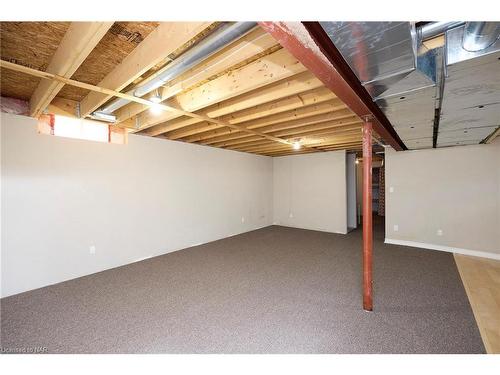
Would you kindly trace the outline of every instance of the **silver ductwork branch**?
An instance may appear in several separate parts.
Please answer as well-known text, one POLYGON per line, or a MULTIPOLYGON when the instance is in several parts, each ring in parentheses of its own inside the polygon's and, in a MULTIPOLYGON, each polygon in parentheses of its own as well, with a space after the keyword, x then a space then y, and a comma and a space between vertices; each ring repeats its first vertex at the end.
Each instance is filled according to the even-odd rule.
MULTIPOLYGON (((228 23, 220 27, 214 32, 172 62, 163 70, 143 84, 139 84, 136 88, 126 93, 140 98, 141 97, 154 90, 164 85, 219 51, 230 43, 246 34, 257 25, 256 22, 237 22, 232 24, 228 23)), ((101 114, 112 113, 130 102, 130 101, 122 98, 115 100, 99 110, 101 114)))
POLYGON ((445 33, 446 31, 456 27, 459 27, 465 23, 461 21, 453 21, 451 22, 433 22, 429 23, 417 28, 417 33, 419 41, 424 41, 445 33))
POLYGON ((487 48, 491 46, 496 42, 499 37, 500 33, 500 23, 496 22, 468 22, 465 24, 462 42, 462 47, 466 50, 470 52, 475 52, 480 51, 487 48))

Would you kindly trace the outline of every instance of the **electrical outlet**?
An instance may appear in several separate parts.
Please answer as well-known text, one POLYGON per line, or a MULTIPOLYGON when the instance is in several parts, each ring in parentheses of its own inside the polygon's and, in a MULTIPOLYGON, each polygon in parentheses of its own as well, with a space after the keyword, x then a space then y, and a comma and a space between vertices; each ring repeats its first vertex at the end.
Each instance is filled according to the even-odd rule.
POLYGON ((438 236, 442 236, 443 234, 443 232, 440 228, 439 230, 438 228, 437 233, 438 236))
POLYGON ((245 217, 241 217, 241 222, 244 223, 245 221, 245 217))
POLYGON ((396 233, 399 229, 399 226, 397 224, 393 226, 393 229, 396 233))
POLYGON ((89 253, 93 255, 94 254, 96 253, 96 249, 95 245, 91 245, 89 248, 89 253))
POLYGON ((394 191, 394 187, 390 186, 389 191, 391 193, 395 192, 394 191))

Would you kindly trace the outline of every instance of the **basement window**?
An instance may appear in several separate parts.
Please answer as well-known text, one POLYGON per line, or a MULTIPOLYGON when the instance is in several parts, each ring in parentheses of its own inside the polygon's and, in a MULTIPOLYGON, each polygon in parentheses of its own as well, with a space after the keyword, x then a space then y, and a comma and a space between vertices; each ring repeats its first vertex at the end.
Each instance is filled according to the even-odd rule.
POLYGON ((49 114, 40 116, 38 122, 38 132, 41 134, 52 135, 60 137, 71 138, 108 143, 121 144, 127 144, 127 133, 124 129, 102 122, 68 117, 59 115, 49 114))

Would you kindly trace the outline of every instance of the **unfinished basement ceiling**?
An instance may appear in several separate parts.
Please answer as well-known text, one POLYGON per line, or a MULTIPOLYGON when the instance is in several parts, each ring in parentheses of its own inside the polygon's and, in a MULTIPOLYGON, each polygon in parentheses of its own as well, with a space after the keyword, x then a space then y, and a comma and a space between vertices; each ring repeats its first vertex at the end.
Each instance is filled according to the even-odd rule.
MULTIPOLYGON (((127 128, 132 133, 264 155, 275 156, 333 150, 348 150, 357 151, 361 149, 361 120, 352 111, 270 35, 254 23, 208 22, 186 42, 174 47, 175 51, 147 72, 133 79, 128 86, 117 88, 123 92, 132 92, 184 59, 198 50, 211 36, 242 24, 243 33, 212 53, 203 57, 194 65, 165 81, 158 89, 139 95, 149 100, 153 95, 161 96, 163 103, 193 113, 219 119, 226 122, 227 126, 169 112, 154 113, 150 107, 136 103, 126 103, 109 113, 116 118, 116 125, 127 128), (300 150, 293 149, 294 142, 300 144, 300 150)), ((178 28, 181 33, 190 23, 115 23, 73 75, 72 79, 97 85, 121 65, 126 56, 141 49, 148 37, 162 27, 178 28), (107 61, 101 65, 97 61, 107 61)), ((84 90, 66 85, 53 100, 47 111, 64 110, 77 116, 90 95, 84 90)), ((17 23, 15 32, 2 34, 2 38, 14 46, 28 43, 31 28, 44 26, 47 35, 54 29, 68 28, 68 23, 17 23)), ((22 81, 17 78, 21 73, 4 70, 2 76, 9 83, 2 87, 2 95, 29 100, 40 79, 23 75, 34 82, 28 90, 21 91, 22 81)), ((37 49, 42 47, 33 45, 34 53, 24 57, 20 64, 40 68, 37 49)), ((60 33, 57 40, 54 38, 43 62, 45 68, 64 34, 60 33)), ((18 59, 13 51, 2 47, 2 60, 18 59)), ((117 99, 110 98, 95 109, 97 115, 117 99)), ((8 23, 2 23, 2 28, 13 27, 8 23)))
MULTIPOLYGON (((334 150, 360 151, 361 147, 361 119, 313 74, 267 32, 253 22, 117 22, 113 23, 78 67, 68 78, 108 88, 148 100, 154 99, 185 112, 155 111, 155 107, 67 85, 44 107, 49 112, 104 119, 137 134, 264 155, 275 156, 334 150), (145 60, 148 55, 154 55, 150 62, 145 60)), ((462 50, 463 23, 447 32, 445 47, 429 48, 420 39, 420 30, 411 22, 322 22, 321 26, 409 149, 415 149, 480 143, 498 128, 500 75, 498 71, 500 41, 476 53, 462 50)), ((63 44, 63 37, 71 31, 71 22, 2 22, 2 60, 44 71, 63 44)), ((2 69, 2 95, 30 101, 41 79, 15 71, 2 69)), ((376 143, 381 138, 375 133, 376 143)))
POLYGON ((469 52, 462 48, 462 38, 465 26, 447 31, 446 36, 446 76, 437 143, 438 147, 479 143, 495 130, 500 124, 500 43, 498 39, 492 46, 477 52, 469 52))
POLYGON ((496 42, 489 47, 477 52, 467 52, 462 45, 465 25, 452 28, 447 31, 444 47, 428 49, 424 43, 414 23, 406 22, 321 22, 323 28, 375 102, 383 111, 405 144, 410 149, 417 149, 481 143, 500 126, 500 68, 498 61, 500 54, 499 28, 497 23, 496 30, 496 42))

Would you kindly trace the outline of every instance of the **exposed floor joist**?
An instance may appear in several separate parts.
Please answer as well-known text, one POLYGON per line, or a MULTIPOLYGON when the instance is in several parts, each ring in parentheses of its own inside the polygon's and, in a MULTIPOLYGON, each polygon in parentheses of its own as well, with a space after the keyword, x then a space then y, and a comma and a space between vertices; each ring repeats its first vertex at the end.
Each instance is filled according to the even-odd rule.
MULTIPOLYGON (((265 53, 275 47, 275 50, 281 48, 274 39, 260 28, 256 28, 222 50, 181 75, 170 82, 161 89, 161 94, 162 102, 209 79, 213 76, 217 75, 240 64, 244 64, 250 59, 258 59, 261 54, 265 53)), ((115 111, 118 123, 125 121, 149 109, 148 107, 135 103, 131 103, 115 111)), ((168 64, 165 68, 161 69, 158 73, 168 69, 168 64)), ((149 82, 148 78, 142 82, 149 82)))
MULTIPOLYGON (((258 104, 246 109, 228 114, 220 117, 225 121, 235 124, 256 119, 267 116, 296 109, 301 107, 324 102, 335 98, 335 95, 329 90, 323 87, 320 87, 315 89, 304 92, 298 92, 284 98, 277 98, 271 101, 258 104)), ((169 132, 192 125, 197 124, 194 119, 186 119, 182 118, 173 120, 155 127, 146 130, 146 134, 154 136, 169 132)))
MULTIPOLYGON (((305 106, 289 111, 267 116, 253 120, 244 122, 236 122, 237 124, 249 129, 255 129, 264 127, 272 124, 285 122, 308 117, 319 114, 332 113, 345 109, 345 105, 339 100, 334 99, 332 101, 319 104, 315 104, 310 106, 305 106)), ((184 128, 167 133, 167 137, 174 140, 209 131, 218 128, 212 125, 206 126, 203 124, 197 124, 192 126, 184 128)), ((227 121, 231 124, 235 122, 227 121)))
MULTIPOLYGON (((237 96, 259 88, 269 84, 305 71, 305 67, 301 64, 285 50, 281 49, 241 68, 224 75, 186 92, 180 94, 162 103, 171 106, 175 106, 189 112, 193 112, 217 103, 237 96)), ((139 130, 143 130, 147 128, 181 116, 170 113, 165 113, 158 115, 152 114, 148 111, 143 113, 139 118, 139 130)))
MULTIPOLYGON (((210 26, 211 22, 163 22, 151 33, 111 72, 97 85, 119 91, 160 62, 164 60, 173 52, 205 29, 210 26)), ((88 94, 81 102, 81 116, 86 117, 113 96, 93 91, 88 94)))
POLYGON ((154 103, 144 99, 105 88, 84 83, 56 75, 51 73, 45 72, 9 62, 1 60, 0 63, 0 67, 28 74, 46 79, 53 80, 78 87, 112 96, 118 97, 142 104, 152 106, 156 106, 162 110, 171 112, 178 116, 188 116, 213 123, 243 131, 256 135, 260 135, 264 138, 280 143, 291 145, 291 142, 280 138, 271 136, 251 129, 247 129, 240 126, 227 123, 217 119, 210 118, 210 117, 189 112, 182 109, 159 103, 154 103))
MULTIPOLYGON (((47 72, 59 75, 68 78, 72 76, 103 37, 113 24, 113 22, 73 22, 69 27, 61 42, 51 60, 47 68, 47 72)), ((63 83, 57 81, 41 80, 30 99, 30 116, 37 117, 45 110, 63 87, 63 83)))

